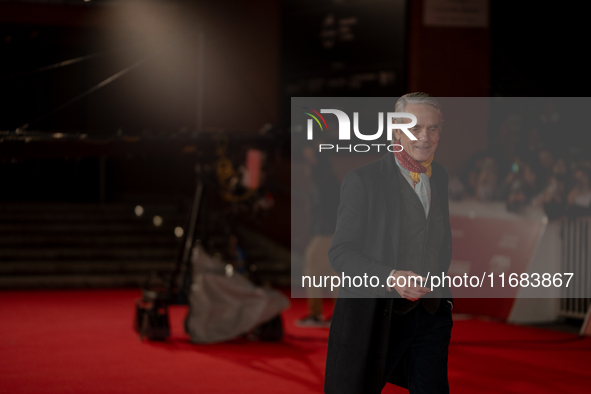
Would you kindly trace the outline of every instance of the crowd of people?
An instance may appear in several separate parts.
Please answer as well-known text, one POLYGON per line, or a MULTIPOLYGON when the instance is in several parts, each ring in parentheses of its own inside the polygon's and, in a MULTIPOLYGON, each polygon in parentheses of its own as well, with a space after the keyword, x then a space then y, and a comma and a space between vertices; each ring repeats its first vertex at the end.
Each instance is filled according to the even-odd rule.
POLYGON ((540 127, 531 127, 521 140, 514 139, 512 143, 504 145, 498 144, 484 152, 474 155, 468 162, 464 170, 450 180, 450 197, 456 201, 469 198, 481 201, 504 201, 509 211, 518 212, 529 206, 544 210, 550 220, 566 215, 573 217, 591 215, 591 160, 584 155, 571 153, 574 150, 564 144, 560 146, 552 139, 549 126, 544 133, 540 133, 540 127))

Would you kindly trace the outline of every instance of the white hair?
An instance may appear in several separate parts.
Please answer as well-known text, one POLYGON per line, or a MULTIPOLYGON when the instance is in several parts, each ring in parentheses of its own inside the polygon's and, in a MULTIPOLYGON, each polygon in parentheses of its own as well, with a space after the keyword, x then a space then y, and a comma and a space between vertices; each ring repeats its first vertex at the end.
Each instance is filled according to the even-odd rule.
POLYGON ((426 93, 418 92, 414 92, 401 96, 398 100, 395 105, 395 112, 403 112, 408 104, 423 104, 430 105, 436 108, 439 112, 441 114, 440 104, 436 98, 431 96, 426 93))
MULTIPOLYGON (((398 99, 395 105, 395 112, 405 112, 405 109, 408 104, 420 104, 429 105, 437 109, 439 113, 440 124, 443 122, 442 113, 439 102, 435 97, 433 97, 426 93, 420 92, 413 92, 402 96, 398 99)), ((392 135, 392 144, 396 139, 395 135, 392 135)), ((394 118, 395 123, 398 123, 398 119, 404 119, 402 118, 394 118)))

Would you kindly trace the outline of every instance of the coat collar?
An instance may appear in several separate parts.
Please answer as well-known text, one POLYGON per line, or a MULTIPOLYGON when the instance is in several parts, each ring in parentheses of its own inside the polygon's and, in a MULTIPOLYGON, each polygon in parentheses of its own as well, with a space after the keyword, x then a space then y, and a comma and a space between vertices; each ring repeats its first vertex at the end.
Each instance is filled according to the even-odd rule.
POLYGON ((380 160, 381 164, 381 173, 384 175, 391 175, 389 174, 395 175, 399 173, 400 171, 395 161, 395 156, 393 153, 389 152, 384 155, 380 160))

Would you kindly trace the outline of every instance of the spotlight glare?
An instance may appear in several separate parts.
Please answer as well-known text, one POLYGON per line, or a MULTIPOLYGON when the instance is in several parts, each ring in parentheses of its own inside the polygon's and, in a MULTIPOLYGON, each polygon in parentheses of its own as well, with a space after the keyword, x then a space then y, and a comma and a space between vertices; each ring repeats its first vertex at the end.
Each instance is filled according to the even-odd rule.
POLYGON ((183 236, 184 232, 183 228, 181 227, 176 227, 174 231, 175 235, 177 238, 181 238, 183 236))

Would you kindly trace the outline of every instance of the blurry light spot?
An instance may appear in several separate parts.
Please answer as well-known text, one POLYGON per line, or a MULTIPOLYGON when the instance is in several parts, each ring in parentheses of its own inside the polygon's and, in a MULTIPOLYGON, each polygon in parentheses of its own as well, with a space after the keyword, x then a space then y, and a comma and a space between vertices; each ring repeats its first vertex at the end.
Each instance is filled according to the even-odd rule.
POLYGON ((225 267, 225 273, 227 277, 232 277, 233 275, 233 266, 230 264, 226 264, 225 267))
POLYGON ((174 231, 176 237, 181 238, 183 236, 184 232, 183 228, 181 227, 176 227, 174 231))
POLYGON ((143 207, 139 205, 138 204, 135 208, 135 213, 138 217, 143 215, 144 211, 143 207))
POLYGON ((53 136, 55 138, 63 138, 64 136, 64 134, 62 133, 54 133, 53 136))
POLYGON ((160 226, 162 224, 163 220, 160 216, 157 215, 153 217, 153 224, 156 226, 160 226))

